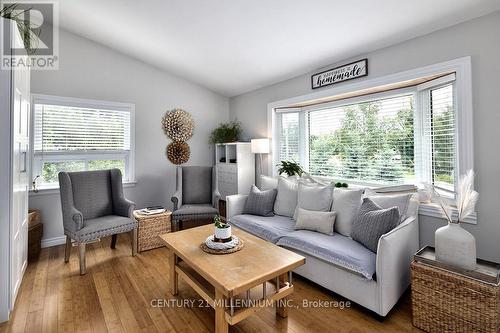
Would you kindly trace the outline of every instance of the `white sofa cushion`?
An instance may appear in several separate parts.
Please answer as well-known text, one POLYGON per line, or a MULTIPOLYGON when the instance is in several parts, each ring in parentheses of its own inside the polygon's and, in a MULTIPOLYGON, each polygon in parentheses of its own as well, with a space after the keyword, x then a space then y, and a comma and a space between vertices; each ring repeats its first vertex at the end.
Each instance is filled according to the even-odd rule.
POLYGON ((260 180, 259 184, 260 184, 259 188, 263 191, 273 189, 277 189, 278 183, 278 178, 276 177, 272 177, 264 175, 260 175, 260 180))
MULTIPOLYGON (((314 211, 318 211, 325 212, 330 211, 332 205, 334 184, 325 185, 321 185, 318 183, 306 183, 302 181, 299 181, 298 186, 298 194, 297 209, 300 208, 307 210, 314 211)), ((297 211, 295 211, 293 218, 296 220, 297 211)))
POLYGON ((298 184, 296 180, 289 179, 282 177, 278 178, 277 194, 274 206, 274 210, 275 214, 288 217, 293 217, 297 205, 298 197, 298 184))
POLYGON ((237 215, 230 218, 229 224, 239 228, 267 241, 275 243, 282 237, 294 231, 294 222, 291 218, 277 215, 270 217, 265 217, 245 214, 243 215, 237 215))
POLYGON ((394 207, 398 207, 400 215, 400 222, 406 219, 408 215, 408 210, 410 203, 410 199, 415 195, 414 193, 396 194, 381 194, 377 193, 370 189, 366 189, 365 192, 364 197, 370 198, 374 203, 385 209, 394 207))
POLYGON ((335 231, 343 235, 348 237, 351 235, 352 225, 354 218, 358 211, 361 204, 361 200, 363 193, 364 189, 358 189, 354 190, 346 189, 335 188, 333 192, 333 200, 332 211, 335 211, 337 214, 335 226, 335 231))
POLYGON ((329 235, 333 235, 336 213, 327 211, 315 211, 303 209, 298 207, 297 210, 295 230, 310 230, 329 235))

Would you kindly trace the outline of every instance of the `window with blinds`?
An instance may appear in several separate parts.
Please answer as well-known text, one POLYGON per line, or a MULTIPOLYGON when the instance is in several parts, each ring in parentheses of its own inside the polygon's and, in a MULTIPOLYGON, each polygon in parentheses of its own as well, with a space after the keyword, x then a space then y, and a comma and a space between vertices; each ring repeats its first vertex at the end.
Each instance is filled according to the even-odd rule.
POLYGON ((300 140, 299 133, 299 113, 295 112, 291 113, 283 113, 279 114, 280 121, 279 122, 279 129, 278 133, 279 137, 279 155, 280 161, 292 161, 299 162, 299 144, 300 140))
POLYGON ((351 180, 363 181, 375 183, 404 183, 414 178, 414 169, 413 104, 412 94, 382 99, 309 112, 309 150, 308 169, 311 174, 351 180))
POLYGON ((44 99, 40 100, 35 99, 33 104, 34 160, 33 170, 35 177, 40 176, 39 184, 44 185, 55 185, 58 181, 58 172, 63 171, 75 171, 96 170, 114 168, 120 169, 126 181, 132 180, 133 171, 132 166, 132 126, 133 106, 125 107, 121 104, 115 110, 111 102, 101 106, 92 101, 91 106, 87 106, 79 99, 73 107, 70 99, 65 99, 63 104, 57 99, 52 101, 44 99))
POLYGON ((440 79, 433 85, 433 81, 426 82, 422 87, 418 86, 314 106, 308 106, 295 111, 277 112, 277 124, 276 131, 278 135, 276 163, 282 160, 294 160, 301 163, 304 169, 312 175, 332 178, 336 180, 369 185, 382 185, 431 183, 444 192, 453 193, 455 189, 456 167, 456 144, 454 74, 440 79))

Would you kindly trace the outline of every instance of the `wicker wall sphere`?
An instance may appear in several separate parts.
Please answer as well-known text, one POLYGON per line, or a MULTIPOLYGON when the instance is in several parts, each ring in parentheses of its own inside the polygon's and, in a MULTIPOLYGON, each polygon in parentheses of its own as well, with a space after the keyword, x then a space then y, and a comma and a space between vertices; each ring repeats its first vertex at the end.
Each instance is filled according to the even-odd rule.
POLYGON ((185 163, 189 160, 190 156, 190 149, 189 145, 185 142, 171 142, 167 147, 167 156, 170 161, 174 164, 179 165, 185 163))
POLYGON ((167 112, 162 119, 162 125, 167 136, 174 141, 186 141, 190 139, 193 135, 194 129, 194 121, 191 115, 187 112, 181 109, 175 109, 167 112))

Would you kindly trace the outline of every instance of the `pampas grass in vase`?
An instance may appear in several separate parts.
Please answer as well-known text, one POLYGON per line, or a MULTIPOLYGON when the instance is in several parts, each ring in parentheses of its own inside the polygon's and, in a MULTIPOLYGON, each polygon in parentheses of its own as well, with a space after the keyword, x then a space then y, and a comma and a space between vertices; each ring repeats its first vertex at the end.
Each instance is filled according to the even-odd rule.
POLYGON ((474 270, 476 267, 476 243, 473 235, 461 227, 461 223, 475 212, 475 208, 479 194, 473 188, 474 178, 474 174, 473 170, 469 170, 466 174, 460 177, 456 197, 456 207, 453 207, 445 203, 432 185, 431 190, 435 201, 440 205, 448 221, 447 225, 436 230, 435 237, 436 259, 441 262, 450 265, 468 270, 474 270), (456 208, 456 219, 453 213, 456 208))

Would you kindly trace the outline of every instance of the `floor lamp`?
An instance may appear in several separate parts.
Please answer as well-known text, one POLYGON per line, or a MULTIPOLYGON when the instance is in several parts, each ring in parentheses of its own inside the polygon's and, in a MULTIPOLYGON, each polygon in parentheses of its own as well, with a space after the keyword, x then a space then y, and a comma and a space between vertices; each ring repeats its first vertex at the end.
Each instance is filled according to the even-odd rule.
MULTIPOLYGON (((262 165, 262 154, 266 154, 270 153, 270 139, 266 138, 260 138, 258 139, 252 139, 251 142, 251 149, 252 153, 257 154, 259 154, 259 164, 258 173, 256 176, 256 183, 258 183, 263 170, 262 165)), ((261 184, 256 184, 259 185, 261 184)))

